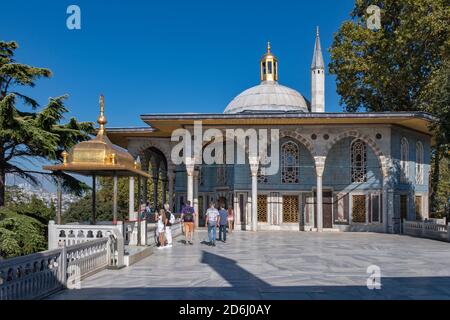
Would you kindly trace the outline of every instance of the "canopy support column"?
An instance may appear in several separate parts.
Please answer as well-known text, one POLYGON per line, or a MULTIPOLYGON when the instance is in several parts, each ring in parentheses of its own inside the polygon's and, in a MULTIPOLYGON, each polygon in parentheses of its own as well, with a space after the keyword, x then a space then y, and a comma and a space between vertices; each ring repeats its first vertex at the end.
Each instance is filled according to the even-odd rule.
POLYGON ((141 183, 141 177, 139 176, 137 177, 138 181, 138 218, 137 216, 138 224, 137 243, 138 246, 142 245, 141 244, 141 236, 142 238, 141 231, 141 211, 142 201, 141 196, 142 198, 141 183))
POLYGON ((62 181, 61 174, 59 171, 57 174, 57 213, 56 220, 58 225, 60 225, 62 221, 61 222, 62 212, 62 181))
POLYGON ((92 175, 92 224, 95 225, 96 223, 96 175, 92 175))
POLYGON ((115 173, 113 180, 113 224, 117 224, 117 214, 118 188, 118 178, 116 174, 115 173))

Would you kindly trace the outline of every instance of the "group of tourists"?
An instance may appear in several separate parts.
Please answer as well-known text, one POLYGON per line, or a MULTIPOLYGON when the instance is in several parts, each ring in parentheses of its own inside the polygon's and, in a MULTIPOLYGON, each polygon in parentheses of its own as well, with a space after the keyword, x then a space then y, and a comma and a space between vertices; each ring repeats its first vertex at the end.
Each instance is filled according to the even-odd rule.
MULTIPOLYGON (((229 207, 227 211, 222 203, 219 205, 219 209, 216 208, 214 202, 211 202, 205 216, 205 225, 208 229, 208 245, 212 246, 216 246, 216 230, 219 229, 219 241, 226 243, 227 236, 227 232, 233 232, 234 214, 233 208, 229 207)), ((185 244, 193 245, 193 236, 195 224, 195 211, 189 200, 183 207, 181 218, 183 224, 185 236, 185 244)))
MULTIPOLYGON (((208 230, 208 240, 207 244, 211 246, 216 246, 217 228, 219 231, 218 241, 226 243, 227 237, 227 232, 232 232, 234 227, 234 212, 232 207, 226 208, 221 202, 217 209, 214 202, 211 201, 205 215, 205 226, 208 230)), ((151 222, 152 215, 156 224, 156 236, 158 249, 169 248, 173 246, 172 239, 172 226, 176 220, 175 215, 171 212, 169 204, 164 204, 164 208, 160 209, 156 208, 153 216, 149 201, 141 207, 141 218, 151 222)), ((181 217, 185 238, 184 245, 193 245, 193 236, 197 218, 195 210, 190 201, 187 201, 182 208, 181 217)))
POLYGON ((164 204, 164 209, 159 209, 155 215, 156 227, 157 225, 156 232, 158 249, 168 248, 172 247, 172 226, 175 222, 175 215, 171 212, 169 204, 164 204))
POLYGON ((206 213, 205 221, 205 225, 208 229, 208 238, 209 240, 208 245, 215 246, 216 238, 216 229, 219 228, 219 241, 226 243, 227 233, 227 226, 230 233, 233 231, 234 213, 232 208, 230 207, 226 211, 222 202, 219 206, 219 210, 216 208, 214 202, 211 202, 209 207, 206 213))

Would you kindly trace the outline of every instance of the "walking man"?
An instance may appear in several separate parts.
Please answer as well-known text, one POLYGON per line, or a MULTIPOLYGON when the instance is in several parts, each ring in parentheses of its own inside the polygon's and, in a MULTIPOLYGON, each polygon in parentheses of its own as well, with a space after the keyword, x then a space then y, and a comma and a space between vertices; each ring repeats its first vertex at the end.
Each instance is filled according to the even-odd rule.
POLYGON ((164 204, 164 206, 166 213, 166 223, 165 234, 167 241, 167 247, 172 247, 172 235, 171 228, 173 224, 175 221, 175 215, 170 211, 170 207, 168 203, 164 204))
POLYGON ((214 203, 212 201, 206 213, 206 221, 205 226, 209 227, 208 228, 208 231, 209 245, 214 246, 215 246, 216 236, 216 228, 218 224, 219 217, 219 213, 217 209, 214 207, 214 203))
POLYGON ((218 211, 219 215, 219 221, 218 219, 219 229, 219 241, 226 242, 227 226, 228 220, 227 222, 228 215, 227 211, 224 209, 224 205, 222 203, 220 206, 220 210, 218 211))
POLYGON ((187 201, 186 205, 183 207, 182 211, 181 220, 183 221, 185 236, 185 244, 188 244, 193 245, 193 237, 195 222, 195 211, 193 207, 191 206, 191 202, 187 201))

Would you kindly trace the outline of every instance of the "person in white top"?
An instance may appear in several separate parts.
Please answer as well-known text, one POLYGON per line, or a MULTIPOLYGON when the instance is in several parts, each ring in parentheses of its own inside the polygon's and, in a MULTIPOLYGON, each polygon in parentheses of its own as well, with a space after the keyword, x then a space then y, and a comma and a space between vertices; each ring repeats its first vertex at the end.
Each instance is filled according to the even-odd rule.
POLYGON ((167 247, 172 247, 172 235, 171 228, 173 224, 174 222, 175 224, 175 218, 174 214, 170 211, 170 207, 168 203, 164 204, 164 206, 166 213, 166 218, 165 234, 167 241, 167 247))
POLYGON ((161 209, 157 217, 157 230, 158 230, 160 246, 157 248, 160 249, 164 248, 165 244, 165 230, 167 221, 165 211, 164 209, 161 209))
POLYGON ((218 218, 219 214, 218 210, 214 207, 214 203, 212 201, 206 213, 206 219, 205 226, 209 227, 208 228, 208 231, 209 245, 214 246, 215 246, 216 236, 216 228, 218 224, 218 218))

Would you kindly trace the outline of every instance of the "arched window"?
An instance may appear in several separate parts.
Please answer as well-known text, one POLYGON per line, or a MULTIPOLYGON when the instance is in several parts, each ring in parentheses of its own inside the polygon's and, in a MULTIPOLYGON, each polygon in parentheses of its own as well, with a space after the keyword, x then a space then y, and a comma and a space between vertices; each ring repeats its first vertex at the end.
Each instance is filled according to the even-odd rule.
POLYGON ((353 141, 351 145, 351 178, 353 183, 362 183, 367 181, 367 155, 366 144, 362 140, 356 139, 358 140, 353 141))
POLYGON ((401 172, 401 179, 400 177, 401 182, 407 182, 409 174, 409 169, 408 165, 409 161, 409 145, 408 141, 404 136, 401 141, 401 151, 400 160, 401 172))
POLYGON ((290 141, 283 144, 281 148, 281 159, 282 173, 281 182, 287 184, 293 184, 299 182, 299 148, 294 142, 290 141))
POLYGON ((424 154, 423 149, 423 145, 419 140, 416 144, 416 165, 415 163, 416 169, 416 184, 423 184, 423 166, 424 158, 423 160, 424 154))

